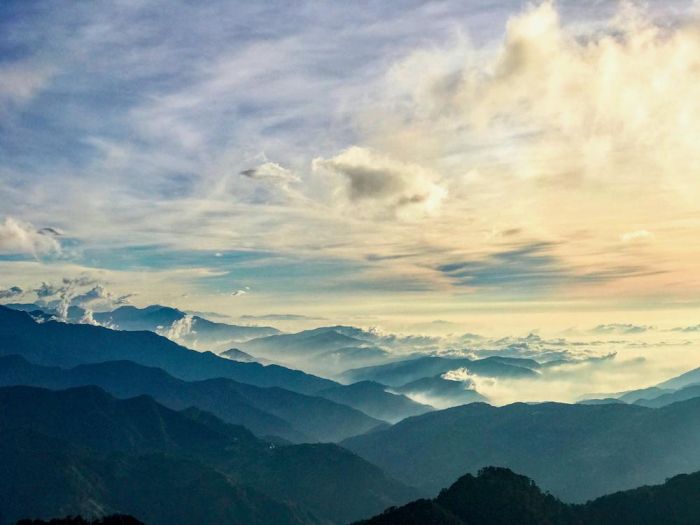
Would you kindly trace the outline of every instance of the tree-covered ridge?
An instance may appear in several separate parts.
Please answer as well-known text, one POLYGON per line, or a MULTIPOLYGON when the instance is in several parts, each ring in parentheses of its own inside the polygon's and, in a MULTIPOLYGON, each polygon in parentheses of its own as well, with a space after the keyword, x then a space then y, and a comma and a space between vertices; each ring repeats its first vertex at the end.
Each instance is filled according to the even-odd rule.
POLYGON ((640 487, 632 490, 614 493, 583 504, 567 504, 540 489, 533 481, 506 468, 488 467, 479 471, 477 477, 468 473, 432 500, 418 500, 401 507, 392 507, 379 515, 356 525, 513 525, 585 525, 595 523, 602 525, 688 525, 700 523, 700 473, 675 476, 661 485, 640 487))

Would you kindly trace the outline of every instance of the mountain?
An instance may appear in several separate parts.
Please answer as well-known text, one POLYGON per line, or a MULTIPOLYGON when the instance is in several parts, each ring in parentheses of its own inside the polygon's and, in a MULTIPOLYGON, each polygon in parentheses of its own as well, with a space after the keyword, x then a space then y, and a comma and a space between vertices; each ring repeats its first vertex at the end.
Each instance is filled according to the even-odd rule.
POLYGON ((648 486, 604 496, 583 505, 568 505, 548 494, 542 492, 532 480, 502 468, 489 467, 481 470, 476 477, 468 474, 443 491, 434 500, 419 500, 398 508, 390 508, 380 515, 360 523, 364 525, 508 525, 516 523, 526 525, 581 525, 593 523, 604 525, 662 525, 697 524, 700 520, 700 473, 676 476, 657 486, 648 486))
POLYGON ((662 393, 652 397, 636 400, 634 404, 647 407, 658 408, 678 402, 700 397, 700 384, 692 385, 673 391, 662 393))
POLYGON ((619 404, 625 402, 621 400, 616 398, 594 398, 590 399, 585 399, 577 402, 577 404, 599 405, 604 404, 619 404))
POLYGON ((343 347, 326 351, 322 353, 314 355, 314 361, 318 363, 325 370, 336 374, 340 371, 344 371, 351 368, 373 364, 385 363, 392 358, 391 353, 376 346, 353 346, 351 347, 343 347))
POLYGON ((495 356, 477 360, 462 358, 431 356, 425 356, 376 366, 349 370, 340 377, 350 381, 371 380, 385 385, 398 387, 417 380, 442 374, 452 370, 463 368, 476 375, 491 377, 506 377, 511 378, 536 377, 538 373, 535 365, 524 366, 532 360, 509 359, 495 356))
POLYGON ((375 518, 362 522, 363 525, 492 525, 510 525, 516 523, 520 525, 562 525, 575 522, 572 509, 552 496, 544 493, 529 478, 514 473, 507 469, 489 467, 481 470, 476 477, 469 474, 462 477, 432 500, 422 500, 400 508, 390 509, 375 518), (420 521, 416 520, 415 512, 420 512, 420 521))
MULTIPOLYGON (((176 378, 188 381, 222 378, 261 387, 277 387, 308 395, 332 388, 346 388, 333 381, 280 366, 235 361, 207 352, 192 351, 152 332, 147 331, 137 332, 112 330, 100 327, 53 322, 36 323, 27 313, 0 307, 0 355, 20 355, 32 363, 48 366, 71 367, 82 364, 110 361, 130 361, 146 366, 160 368, 176 378)), ((364 415, 331 408, 330 401, 321 399, 313 400, 318 410, 309 411, 308 401, 297 397, 293 399, 282 392, 273 392, 273 396, 259 396, 260 392, 248 389, 246 395, 256 398, 255 406, 276 416, 278 410, 285 410, 285 415, 278 416, 296 426, 290 413, 317 429, 311 435, 323 435, 323 439, 335 440, 358 432, 363 432, 380 423, 364 415), (323 428, 338 427, 332 434, 324 433, 323 428), (270 402, 265 408, 259 404, 266 400, 270 402)), ((390 399, 389 394, 382 392, 377 394, 376 405, 390 399)), ((352 400, 353 396, 351 392, 346 399, 352 400)))
POLYGON ((258 363, 243 363, 219 357, 209 352, 198 352, 190 350, 152 332, 146 331, 120 331, 94 326, 63 323, 52 321, 37 324, 27 313, 0 306, 0 355, 19 354, 33 363, 51 366, 71 367, 81 364, 120 360, 129 360, 143 365, 158 367, 181 379, 194 380, 222 377, 263 387, 278 386, 298 392, 309 394, 338 385, 334 382, 299 371, 275 365, 264 366, 258 363))
POLYGON ((402 386, 392 388, 393 391, 409 396, 415 399, 419 399, 438 407, 445 407, 476 402, 488 402, 487 398, 473 389, 471 383, 462 381, 444 379, 441 374, 436 376, 419 379, 402 386))
POLYGON ((257 362, 256 358, 236 348, 232 348, 219 354, 221 356, 235 361, 246 362, 257 362))
POLYGON ((164 454, 107 454, 83 448, 29 429, 4 429, 0 436, 0 455, 4 472, 0 479, 0 499, 3 503, 0 524, 9 525, 24 517, 48 518, 57 515, 80 515, 91 517, 116 513, 127 513, 150 525, 168 525, 174 523, 189 525, 224 523, 238 525, 278 523, 282 525, 308 525, 322 523, 308 512, 274 500, 251 488, 236 484, 226 476, 196 461, 164 454))
POLYGON ((348 327, 336 326, 332 327, 323 327, 290 334, 280 334, 257 338, 246 342, 244 348, 256 355, 261 355, 267 357, 308 356, 348 347, 360 347, 366 344, 365 340, 355 337, 359 333, 359 329, 348 332, 348 327))
POLYGON ((656 385, 657 388, 664 389, 677 389, 696 384, 700 384, 700 367, 687 372, 656 385))
POLYGON ((324 398, 309 396, 278 388, 261 388, 222 378, 190 382, 180 380, 157 368, 147 367, 128 361, 121 361, 82 365, 69 369, 33 365, 20 356, 1 356, 0 361, 0 386, 28 385, 54 389, 62 389, 79 386, 97 385, 118 398, 127 398, 145 394, 153 397, 160 403, 177 411, 192 406, 213 413, 228 423, 244 425, 259 436, 275 435, 293 442, 316 441, 336 441, 374 429, 383 423, 345 405, 336 403, 324 398))
POLYGON ((486 466, 495 465, 511 468, 534 479, 545 489, 567 501, 582 501, 614 491, 662 481, 668 476, 700 469, 700 399, 696 398, 657 409, 624 404, 582 405, 547 403, 530 405, 521 403, 500 407, 477 403, 429 413, 404 420, 387 429, 348 439, 341 444, 379 466, 398 479, 429 491, 435 491, 453 481, 464 472, 475 472, 486 466))
POLYGON ((673 392, 675 390, 670 388, 649 387, 646 388, 629 391, 617 395, 613 395, 610 397, 615 397, 623 402, 630 403, 635 403, 642 399, 654 398, 664 394, 673 392))
POLYGON ((183 312, 174 308, 157 305, 151 305, 141 309, 130 305, 126 305, 109 312, 97 312, 93 314, 94 319, 98 322, 104 325, 109 325, 121 330, 137 331, 141 330, 154 331, 172 326, 173 323, 182 319, 187 315, 183 312))
POLYGON ((237 450, 258 449, 263 446, 260 441, 242 427, 192 418, 188 414, 171 410, 159 404, 149 396, 141 396, 123 400, 116 399, 98 387, 90 386, 57 391, 25 386, 0 387, 0 428, 7 430, 28 428, 36 432, 69 442, 78 446, 96 450, 183 453, 193 453, 226 448, 235 442, 237 450))
POLYGON ((305 369, 322 375, 333 376, 350 368, 385 362, 391 358, 391 353, 375 344, 379 339, 371 333, 354 327, 342 326, 332 326, 313 329, 291 334, 281 334, 258 338, 246 342, 241 345, 247 352, 287 365, 298 365, 305 369))
MULTIPOLYGON (((110 312, 102 312, 93 314, 94 319, 101 324, 121 330, 138 331, 143 330, 165 332, 177 322, 181 322, 187 318, 186 313, 174 308, 158 305, 153 305, 140 309, 130 305, 124 305, 110 312)), ((194 314, 187 319, 190 323, 187 330, 180 334, 182 341, 186 344, 209 349, 225 343, 241 341, 280 333, 277 329, 265 326, 242 326, 213 322, 194 314)))
POLYGON ((0 387, 0 428, 9 448, 0 450, 0 462, 5 472, 19 473, 20 484, 5 475, 0 483, 0 502, 11 496, 27 508, 15 510, 18 517, 36 516, 42 517, 70 512, 86 515, 124 512, 150 523, 343 523, 368 516, 389 505, 408 501, 416 492, 385 476, 381 470, 336 445, 276 445, 259 439, 242 427, 229 425, 210 414, 194 409, 177 412, 162 406, 147 396, 123 400, 116 399, 96 387, 85 387, 56 391, 27 387, 0 387), (28 436, 37 436, 39 441, 49 439, 57 450, 40 455, 47 445, 36 444, 28 436), (48 490, 51 495, 32 508, 31 497, 48 490), (43 463, 54 473, 45 479, 37 472, 43 463), (6 462, 13 462, 14 470, 5 468, 6 462), (184 518, 177 519, 177 509, 182 511, 184 518), (39 450, 36 459, 31 453, 32 448, 39 450))
POLYGON ((362 381, 351 385, 334 387, 318 392, 317 395, 355 408, 373 417, 392 423, 397 422, 405 418, 425 413, 434 409, 430 406, 418 403, 403 395, 388 392, 385 386, 371 381, 362 381))

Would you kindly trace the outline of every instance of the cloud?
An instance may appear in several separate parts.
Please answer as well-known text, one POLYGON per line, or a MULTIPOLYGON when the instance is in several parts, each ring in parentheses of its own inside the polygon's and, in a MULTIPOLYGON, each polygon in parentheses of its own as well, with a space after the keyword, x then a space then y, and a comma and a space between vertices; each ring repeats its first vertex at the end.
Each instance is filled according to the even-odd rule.
POLYGON ((265 314, 261 315, 243 315, 238 318, 242 320, 250 320, 254 321, 258 320, 275 321, 313 321, 326 320, 326 318, 314 316, 309 316, 297 314, 265 314))
POLYGON ((86 311, 84 318, 86 323, 94 324, 91 312, 112 310, 118 306, 130 303, 129 299, 135 295, 133 293, 121 295, 115 294, 106 289, 104 285, 90 276, 83 275, 73 278, 62 278, 60 283, 51 283, 43 282, 37 287, 32 290, 37 296, 40 303, 56 311, 58 319, 67 320, 69 307, 74 306, 80 307, 86 311))
MULTIPOLYGON (((173 322, 169 328, 160 327, 156 330, 158 334, 177 342, 182 342, 187 337, 191 337, 197 333, 194 329, 194 319, 192 315, 187 314, 180 319, 173 322)), ((190 343, 193 347, 196 346, 196 340, 190 343)))
POLYGON ((13 286, 7 289, 0 289, 0 299, 9 299, 18 297, 24 294, 24 290, 18 286, 13 286))
POLYGON ((300 178, 291 171, 274 162, 266 162, 254 168, 249 168, 240 172, 242 176, 252 179, 264 181, 285 185, 300 182, 300 178))
POLYGON ((39 91, 45 87, 52 75, 52 71, 48 68, 35 65, 23 62, 16 62, 14 63, 5 63, 0 66, 0 110, 5 106, 16 105, 25 103, 35 96, 39 91))
POLYGON ((59 254, 61 251, 61 246, 53 233, 46 229, 38 230, 30 224, 11 217, 6 217, 0 225, 0 254, 14 254, 31 255, 35 257, 44 255, 59 254))
MULTIPOLYGON (((174 250, 258 250, 322 262, 329 269, 320 278, 288 279, 285 291, 299 298, 326 288, 351 272, 362 291, 372 288, 377 295, 436 292, 451 302, 475 285, 488 293, 499 281, 505 290, 531 286, 543 300, 558 292, 574 301, 569 284, 585 285, 596 298, 694 294, 700 287, 693 264, 697 194, 699 109, 696 24, 682 15, 671 25, 647 15, 606 20, 610 4, 560 3, 561 14, 548 2, 514 15, 519 3, 415 2, 410 5, 339 3, 310 7, 305 3, 285 3, 280 17, 272 13, 281 6, 255 2, 245 6, 215 1, 210 6, 225 31, 212 27, 194 6, 184 2, 153 18, 139 1, 118 8, 77 3, 66 9, 12 10, 9 18, 27 30, 14 34, 10 49, 27 49, 55 64, 60 73, 42 87, 15 90, 9 122, 0 132, 6 158, 0 168, 0 199, 9 214, 40 226, 57 216, 72 238, 46 237, 67 247, 77 238, 86 255, 75 263, 115 270, 128 248, 157 244, 158 256, 144 255, 140 262, 147 271, 180 265, 174 250), (503 258, 513 237, 526 242, 539 239, 560 244, 542 252, 503 258), (660 242, 621 244, 618 236, 644 227, 656 233, 660 242), (465 279, 437 268, 462 263, 478 265, 460 269, 476 275, 465 279), (305 199, 276 198, 287 183, 305 199), (413 221, 361 220, 357 217, 418 219, 413 221), (96 265, 91 258, 96 247, 103 253, 96 265), (275 162, 255 156, 268 151, 275 162), (648 266, 665 273, 649 274, 648 266)), ((212 289, 191 277, 178 276, 162 290, 185 289, 205 295, 212 289)))
POLYGON ((620 237, 621 241, 627 243, 631 242, 635 242, 646 241, 654 238, 654 235, 650 232, 646 230, 637 230, 622 234, 620 237))
POLYGON ((611 324, 607 324, 599 325, 592 329, 590 333, 601 334, 637 334, 646 332, 654 329, 654 326, 629 324, 613 323, 611 324))
POLYGON ((136 294, 116 295, 109 291, 102 284, 97 285, 83 293, 75 296, 71 298, 71 305, 78 306, 86 309, 95 310, 110 310, 122 305, 129 304, 129 299, 136 294))
POLYGON ((671 331, 677 332, 690 333, 700 332, 700 324, 696 324, 698 325, 694 325, 683 327, 677 327, 672 329, 671 331))
MULTIPOLYGON (((581 35, 565 27, 553 2, 545 1, 508 20, 504 39, 498 50, 487 54, 481 60, 468 55, 459 66, 436 57, 435 64, 444 64, 444 70, 428 67, 420 83, 427 86, 419 92, 409 86, 402 87, 414 95, 411 104, 400 106, 406 112, 403 121, 425 133, 425 139, 443 147, 442 155, 459 140, 463 152, 475 143, 495 146, 505 162, 514 162, 512 168, 517 177, 551 178, 576 185, 586 179, 603 182, 616 190, 630 190, 626 183, 638 188, 643 180, 658 186, 659 182, 696 189, 691 177, 700 162, 694 153, 693 142, 700 131, 700 104, 697 97, 700 72, 697 67, 700 36, 693 21, 670 28, 655 24, 646 12, 628 6, 598 31, 581 35)), ((450 53, 442 49, 432 55, 450 53)), ((422 66, 432 57, 429 53, 422 66)))
POLYGON ((646 275, 650 270, 635 266, 624 267, 580 268, 572 267, 555 254, 556 243, 538 242, 513 246, 507 250, 494 253, 482 258, 439 265, 436 269, 450 279, 454 284, 465 287, 499 289, 509 293, 520 293, 546 289, 553 289, 575 284, 600 283, 630 277, 646 275))
POLYGON ((381 214, 386 215, 410 216, 415 213, 432 215, 438 211, 448 192, 439 184, 437 176, 420 166, 399 161, 366 148, 354 146, 329 159, 316 158, 313 162, 313 170, 325 170, 345 177, 345 190, 347 198, 355 205, 364 205, 368 203, 375 205, 381 214))

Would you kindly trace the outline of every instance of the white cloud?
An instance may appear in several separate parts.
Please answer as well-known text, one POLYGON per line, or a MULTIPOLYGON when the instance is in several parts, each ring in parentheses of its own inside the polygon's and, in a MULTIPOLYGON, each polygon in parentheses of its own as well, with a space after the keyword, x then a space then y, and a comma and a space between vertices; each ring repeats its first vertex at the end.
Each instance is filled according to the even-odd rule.
MULTIPOLYGON (((195 335, 197 334, 193 327, 194 321, 193 316, 188 314, 178 320, 174 321, 169 328, 159 328, 157 332, 167 338, 177 342, 182 342, 185 337, 195 335)), ((196 341, 194 341, 191 346, 196 346, 196 341)))
POLYGON ((650 232, 646 230, 635 230, 637 231, 626 232, 620 236, 621 241, 626 243, 631 242, 635 242, 646 241, 654 238, 654 235, 650 232))
POLYGON ((129 303, 129 299, 134 294, 117 295, 109 291, 101 284, 97 284, 92 288, 82 293, 71 298, 71 305, 79 306, 88 310, 110 310, 119 306, 129 303))
POLYGON ((46 230, 37 230, 33 225, 16 219, 11 217, 6 217, 4 221, 0 224, 0 254, 18 254, 31 255, 36 257, 42 255, 59 254, 61 251, 61 246, 54 234, 46 230))

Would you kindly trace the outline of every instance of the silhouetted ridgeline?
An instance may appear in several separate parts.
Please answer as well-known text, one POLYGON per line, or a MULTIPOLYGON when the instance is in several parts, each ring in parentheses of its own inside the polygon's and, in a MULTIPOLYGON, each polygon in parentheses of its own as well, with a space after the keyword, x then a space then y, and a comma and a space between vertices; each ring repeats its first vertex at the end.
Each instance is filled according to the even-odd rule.
POLYGON ((387 509, 384 513, 356 525, 591 525, 697 525, 700 521, 700 473, 676 476, 662 485, 643 487, 602 497, 582 505, 566 504, 549 494, 542 492, 532 480, 502 468, 488 467, 480 471, 478 476, 466 475, 431 500, 418 500, 401 507, 387 509))

